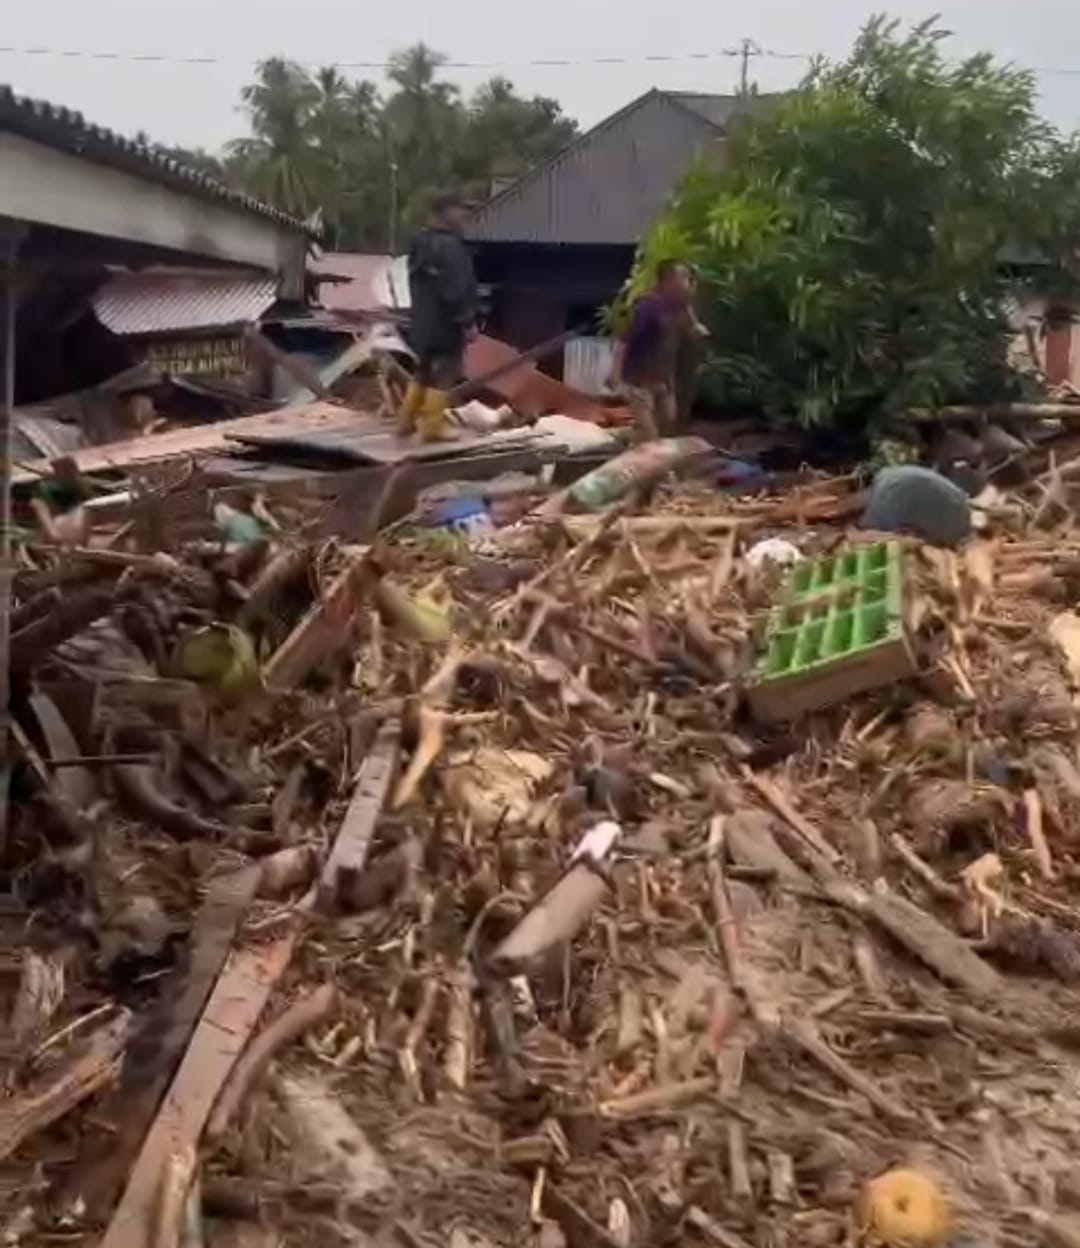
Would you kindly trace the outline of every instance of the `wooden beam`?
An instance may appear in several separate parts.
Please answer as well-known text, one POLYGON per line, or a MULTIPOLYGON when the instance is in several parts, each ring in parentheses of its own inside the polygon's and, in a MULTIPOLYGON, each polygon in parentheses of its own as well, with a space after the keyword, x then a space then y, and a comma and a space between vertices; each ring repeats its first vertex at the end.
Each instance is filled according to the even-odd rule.
POLYGON ((147 1136, 119 1204, 101 1242, 100 1248, 150 1248, 155 1242, 155 1230, 163 1180, 176 1166, 176 1161, 198 1143, 216 1099, 257 1024, 268 999, 291 961, 301 930, 299 922, 274 941, 234 952, 220 976, 167 1096, 147 1136))
POLYGON ((189 961, 170 991, 166 988, 158 1004, 130 1043, 119 1085, 105 1100, 92 1119, 101 1129, 88 1125, 81 1141, 79 1159, 64 1187, 63 1208, 83 1207, 91 1219, 103 1219, 115 1203, 192 1036, 208 998, 230 952, 239 924, 255 894, 262 871, 261 866, 250 866, 212 881, 194 924, 189 961))
POLYGON ((355 880, 364 868, 379 817, 396 771, 400 748, 401 726, 399 720, 388 720, 379 730, 372 748, 361 766, 351 801, 332 849, 322 870, 318 886, 318 909, 323 910, 332 908, 340 893, 342 878, 355 880))
POLYGON ((300 683, 321 660, 341 649, 349 634, 354 617, 363 596, 362 560, 354 557, 333 581, 320 601, 310 609, 264 666, 263 679, 267 688, 291 688, 300 683))
MULTIPOLYGON (((260 1017, 274 989, 286 971, 304 929, 304 917, 299 907, 289 927, 271 941, 233 951, 213 990, 177 1072, 131 1170, 128 1183, 98 1248, 156 1248, 155 1233, 165 1177, 176 1173, 178 1164, 196 1151, 213 1108, 257 1026, 260 1017)), ((396 723, 385 725, 361 771, 351 805, 335 836, 319 886, 338 879, 342 866, 363 867, 379 810, 392 779, 400 731, 396 723)))

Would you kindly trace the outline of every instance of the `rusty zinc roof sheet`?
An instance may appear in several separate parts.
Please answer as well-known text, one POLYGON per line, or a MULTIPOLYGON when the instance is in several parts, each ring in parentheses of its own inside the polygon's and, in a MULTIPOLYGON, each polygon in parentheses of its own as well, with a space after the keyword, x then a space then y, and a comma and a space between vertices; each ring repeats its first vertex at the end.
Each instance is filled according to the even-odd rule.
POLYGON ((92 303, 97 319, 114 334, 125 336, 201 331, 244 325, 257 321, 275 302, 277 295, 277 279, 271 277, 216 271, 146 270, 113 274, 95 294, 92 303))

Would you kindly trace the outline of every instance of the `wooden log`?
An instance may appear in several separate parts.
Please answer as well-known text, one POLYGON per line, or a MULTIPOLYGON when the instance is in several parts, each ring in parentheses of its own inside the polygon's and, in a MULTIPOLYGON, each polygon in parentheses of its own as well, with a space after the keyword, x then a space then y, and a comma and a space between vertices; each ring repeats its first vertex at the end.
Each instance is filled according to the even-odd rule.
POLYGON ((332 393, 323 383, 318 373, 301 358, 281 350, 254 326, 248 326, 244 333, 244 340, 253 355, 265 363, 279 367, 297 383, 317 398, 327 402, 337 401, 332 393))
POLYGON ((79 633, 100 618, 111 613, 128 591, 123 585, 110 585, 105 587, 92 587, 67 595, 61 607, 33 621, 11 637, 10 667, 13 672, 27 672, 64 642, 79 633))
POLYGON ((307 546, 288 548, 277 553, 263 569, 250 588, 249 595, 236 620, 242 628, 248 629, 273 616, 273 608, 278 597, 295 583, 309 576, 312 568, 312 552, 307 546))
POLYGON ((626 1119, 666 1112, 705 1098, 717 1092, 717 1080, 713 1074, 675 1083, 663 1084, 644 1091, 599 1103, 598 1112, 604 1118, 626 1119))
POLYGON ((1080 420, 1080 403, 1047 402, 1013 402, 989 403, 981 405, 947 405, 934 409, 923 408, 911 409, 908 414, 913 420, 929 422, 958 420, 965 421, 987 418, 1010 420, 1032 421, 1041 419, 1080 420))

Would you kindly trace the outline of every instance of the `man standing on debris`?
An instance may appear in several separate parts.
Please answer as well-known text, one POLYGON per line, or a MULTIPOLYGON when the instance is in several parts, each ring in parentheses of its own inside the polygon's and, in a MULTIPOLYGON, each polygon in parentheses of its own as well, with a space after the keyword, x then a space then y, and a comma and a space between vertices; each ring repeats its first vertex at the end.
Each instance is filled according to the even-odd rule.
POLYGON ((615 349, 609 386, 624 393, 634 413, 638 441, 644 441, 674 434, 677 422, 677 370, 681 351, 689 341, 708 336, 708 331, 697 318, 693 305, 695 286, 693 273, 687 264, 668 259, 657 266, 654 288, 634 301, 628 326, 615 349))
POLYGON ((408 258, 411 305, 411 344, 418 357, 418 369, 399 412, 399 432, 406 437, 418 428, 424 441, 452 441, 454 434, 446 422, 447 393, 462 380, 466 345, 476 336, 477 286, 472 261, 463 239, 468 210, 465 201, 456 194, 442 194, 435 199, 428 225, 414 240, 408 258))

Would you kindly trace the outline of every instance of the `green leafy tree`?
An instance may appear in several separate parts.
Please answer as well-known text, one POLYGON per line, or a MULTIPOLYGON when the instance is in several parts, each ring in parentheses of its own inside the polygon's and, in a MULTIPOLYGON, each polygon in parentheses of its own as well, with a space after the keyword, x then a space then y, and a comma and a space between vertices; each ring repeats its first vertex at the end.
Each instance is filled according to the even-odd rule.
POLYGON ((1034 189, 1057 195, 1071 179, 1080 187, 1080 156, 1039 119, 1032 75, 982 54, 954 64, 942 50, 946 34, 928 22, 906 33, 880 17, 867 24, 847 62, 816 64, 800 88, 768 105, 757 104, 735 125, 721 168, 700 166, 688 173, 669 209, 643 240, 631 291, 643 285, 659 258, 685 257, 699 270, 703 308, 715 331, 708 382, 718 400, 809 425, 866 419, 956 399, 1002 393, 1008 379, 1004 364, 1002 248, 1028 245, 1044 251, 1056 233, 1059 247, 1077 218, 1075 195, 1053 220, 1039 214, 1047 200, 1034 189))

